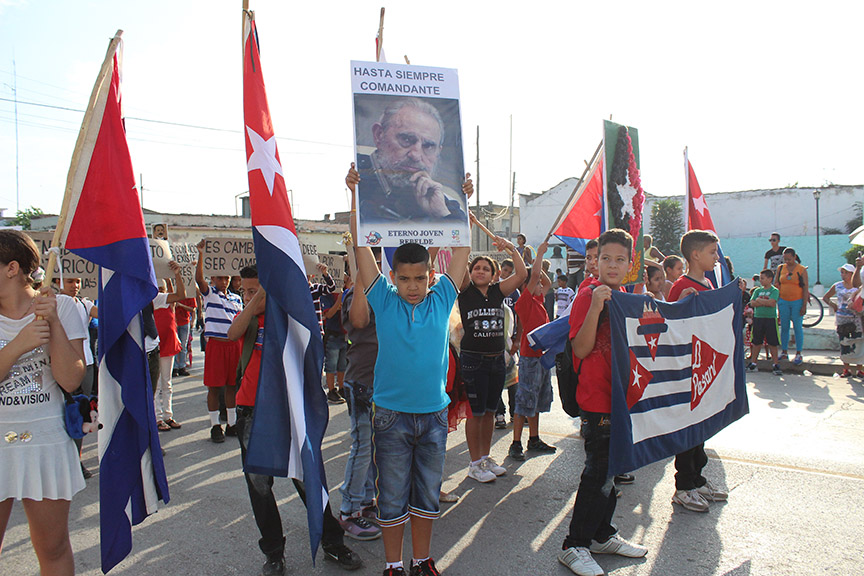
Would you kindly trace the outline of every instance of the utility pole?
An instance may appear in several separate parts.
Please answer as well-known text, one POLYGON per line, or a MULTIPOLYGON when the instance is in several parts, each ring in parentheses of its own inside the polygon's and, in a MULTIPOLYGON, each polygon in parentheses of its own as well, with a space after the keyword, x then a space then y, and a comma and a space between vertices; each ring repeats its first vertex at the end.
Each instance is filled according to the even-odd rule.
POLYGON ((141 202, 142 212, 144 208, 144 194, 143 177, 143 173, 139 173, 139 185, 141 202))
POLYGON ((18 122, 17 89, 17 72, 15 59, 13 54, 13 87, 12 87, 14 102, 15 132, 16 152, 16 161, 15 165, 16 181, 16 215, 20 208, 20 194, 19 171, 19 145, 18 122))
POLYGON ((513 171, 512 157, 513 158, 512 150, 513 138, 513 118, 511 113, 510 118, 510 142, 509 161, 510 167, 509 167, 511 183, 511 191, 509 207, 509 225, 508 232, 510 236, 510 240, 513 241, 515 237, 513 234, 513 215, 515 183, 515 174, 513 171))

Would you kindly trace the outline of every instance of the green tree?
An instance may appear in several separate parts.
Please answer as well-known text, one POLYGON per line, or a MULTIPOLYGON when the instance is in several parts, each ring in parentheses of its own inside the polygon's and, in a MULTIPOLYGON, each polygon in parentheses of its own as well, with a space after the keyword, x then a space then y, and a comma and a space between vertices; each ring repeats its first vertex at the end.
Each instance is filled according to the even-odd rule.
POLYGON ((654 245, 663 253, 667 255, 680 253, 680 239, 684 232, 684 227, 681 203, 668 197, 652 204, 651 217, 651 233, 654 245))
POLYGON ((11 225, 20 225, 25 230, 31 229, 31 219, 44 215, 44 212, 39 208, 32 206, 24 210, 18 210, 15 219, 11 221, 11 225))

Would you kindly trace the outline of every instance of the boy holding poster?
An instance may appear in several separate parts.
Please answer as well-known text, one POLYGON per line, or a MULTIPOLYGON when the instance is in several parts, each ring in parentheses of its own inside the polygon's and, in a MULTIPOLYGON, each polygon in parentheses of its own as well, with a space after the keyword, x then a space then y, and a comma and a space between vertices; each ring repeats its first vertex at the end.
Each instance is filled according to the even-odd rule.
MULTIPOLYGON (((373 407, 373 432, 374 460, 377 471, 377 518, 381 527, 385 550, 385 576, 405 575, 402 559, 404 524, 411 515, 413 558, 410 572, 411 576, 435 576, 439 574, 430 555, 432 524, 440 513, 439 503, 448 428, 447 407, 450 401, 445 389, 448 361, 448 339, 449 317, 467 267, 470 246, 454 248, 448 272, 432 288, 428 288, 431 265, 428 251, 417 243, 407 243, 399 247, 393 255, 392 286, 382 276, 369 246, 355 247, 360 283, 366 287, 367 300, 376 317, 376 330, 380 348, 389 352, 378 355, 374 374, 373 407), (406 379, 405 360, 409 360, 414 372, 406 379)), ((360 177, 353 164, 345 180, 349 188, 354 193, 360 177)), ((357 237, 356 193, 352 202, 351 233, 357 237)), ((467 174, 462 189, 468 197, 474 191, 467 174)))
POLYGON ((577 398, 581 414, 581 433, 584 443, 586 461, 581 477, 568 533, 557 559, 574 573, 581 576, 602 576, 604 572, 594 559, 591 554, 614 554, 634 558, 647 555, 647 548, 623 540, 612 523, 617 500, 613 480, 608 474, 609 452, 611 433, 611 402, 612 390, 611 335, 607 302, 611 299, 613 290, 620 290, 631 266, 632 236, 622 229, 610 229, 599 236, 598 277, 591 279, 574 300, 570 316, 570 335, 574 359, 574 366, 580 374, 577 398))

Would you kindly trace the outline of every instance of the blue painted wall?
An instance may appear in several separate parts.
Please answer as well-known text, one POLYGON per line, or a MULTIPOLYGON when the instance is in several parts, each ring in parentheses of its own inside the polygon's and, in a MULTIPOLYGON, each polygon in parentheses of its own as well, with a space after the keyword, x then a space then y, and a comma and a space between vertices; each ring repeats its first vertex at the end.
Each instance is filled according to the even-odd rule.
MULTIPOLYGON (((721 238, 721 244, 724 254, 731 258, 737 275, 749 280, 752 275, 761 271, 765 252, 771 248, 767 237, 751 238, 721 238)), ((825 289, 841 279, 838 269, 845 261, 841 255, 851 247, 848 236, 844 235, 824 235, 819 237, 820 263, 819 277, 825 289)), ((807 266, 811 286, 817 282, 816 236, 783 236, 780 245, 793 247, 799 255, 803 265, 807 266)))

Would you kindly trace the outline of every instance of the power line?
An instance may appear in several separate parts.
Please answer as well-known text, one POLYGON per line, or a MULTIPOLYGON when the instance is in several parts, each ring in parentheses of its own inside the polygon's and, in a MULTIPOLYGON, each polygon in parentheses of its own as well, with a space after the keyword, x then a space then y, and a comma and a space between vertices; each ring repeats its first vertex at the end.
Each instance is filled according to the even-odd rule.
MULTIPOLYGON (((241 130, 212 127, 145 118, 130 116, 126 116, 125 119, 130 120, 186 128, 212 131, 236 134, 244 134, 241 130)), ((277 136, 277 140, 280 140, 312 144, 339 147, 350 148, 350 145, 318 141, 287 137, 277 136)), ((18 104, 47 108, 80 113, 84 113, 85 110, 41 103, 17 100, 18 104)), ((11 102, 15 101, 12 99, 0 97, 0 101, 11 102)))

